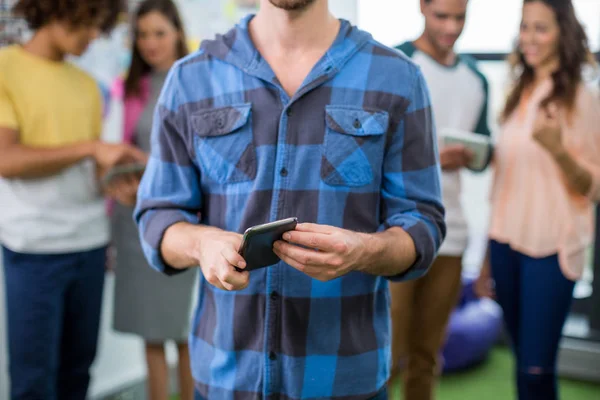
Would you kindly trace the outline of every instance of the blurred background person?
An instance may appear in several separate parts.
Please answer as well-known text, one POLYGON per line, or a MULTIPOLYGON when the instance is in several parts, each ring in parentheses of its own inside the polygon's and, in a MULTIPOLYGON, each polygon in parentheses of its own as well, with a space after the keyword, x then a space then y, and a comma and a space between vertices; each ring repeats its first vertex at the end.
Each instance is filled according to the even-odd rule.
MULTIPOLYGON (((392 379, 402 374, 405 399, 434 399, 435 376, 439 373, 438 355, 443 344, 450 314, 457 302, 461 286, 462 256, 467 246, 469 233, 461 202, 461 183, 460 170, 469 166, 472 156, 464 145, 443 146, 440 142, 440 158, 442 170, 443 199, 446 210, 447 236, 429 273, 418 280, 391 284, 393 333, 392 344, 392 379)), ((398 47, 419 65, 426 79, 431 95, 436 129, 441 140, 445 130, 454 129, 489 136, 490 132, 487 121, 488 111, 488 82, 477 68, 475 59, 455 54, 454 47, 463 30, 467 13, 468 0, 421 0, 421 11, 425 18, 425 27, 421 36, 414 42, 407 42, 398 47)))
POLYGON ((89 369, 96 356, 109 228, 97 177, 118 163, 145 160, 146 155, 134 148, 123 144, 114 145, 101 142, 102 97, 94 79, 64 60, 69 55, 80 56, 101 31, 109 31, 114 24, 117 13, 114 8, 122 9, 120 2, 113 0, 85 0, 74 2, 54 0, 20 0, 15 4, 14 12, 24 18, 34 34, 25 44, 6 47, 0 51, 0 190, 0 240, 2 244, 7 306, 8 346, 12 399, 85 399, 90 379, 89 369))
MULTIPOLYGON (((179 383, 182 400, 192 400, 194 387, 191 375, 187 340, 193 298, 192 294, 197 272, 192 270, 178 276, 168 277, 153 270, 148 265, 139 242, 137 228, 132 218, 139 180, 131 177, 124 177, 110 194, 118 201, 112 208, 112 242, 115 253, 114 327, 117 331, 139 335, 144 339, 148 378, 149 399, 154 400, 169 399, 169 372, 165 350, 165 341, 172 340, 176 342, 179 356, 179 383), (121 184, 126 179, 127 185, 121 184)), ((133 23, 134 39, 132 61, 125 81, 116 83, 114 93, 122 95, 124 104, 123 139, 126 143, 133 143, 146 153, 150 153, 150 147, 153 115, 158 97, 169 70, 175 61, 187 54, 186 39, 182 23, 175 4, 170 0, 147 0, 138 5, 133 23)))
MULTIPOLYGON (((502 308, 516 361, 516 380, 519 400, 557 399, 556 359, 563 326, 570 308, 575 281, 582 276, 586 248, 591 244, 593 229, 593 202, 600 200, 600 100, 583 84, 582 69, 586 63, 593 63, 585 32, 577 19, 570 0, 524 0, 518 46, 511 60, 515 81, 502 113, 501 130, 494 157, 495 175, 492 190, 492 207, 489 255, 496 296, 502 308)), ((486 279, 491 272, 483 270, 481 279, 486 279)), ((480 287, 493 287, 489 284, 480 287)))

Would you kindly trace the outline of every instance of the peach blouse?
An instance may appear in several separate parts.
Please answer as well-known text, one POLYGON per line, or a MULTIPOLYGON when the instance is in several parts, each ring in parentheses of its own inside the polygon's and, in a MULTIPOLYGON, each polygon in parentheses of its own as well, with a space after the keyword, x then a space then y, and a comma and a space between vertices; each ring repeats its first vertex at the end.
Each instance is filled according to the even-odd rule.
POLYGON ((592 186, 587 196, 576 193, 570 188, 563 173, 551 155, 532 138, 533 126, 540 103, 551 91, 552 83, 549 79, 534 90, 529 100, 513 113, 502 126, 494 157, 495 173, 491 197, 492 211, 489 237, 499 242, 509 244, 513 249, 531 257, 540 258, 558 253, 560 268, 569 280, 579 280, 583 271, 586 249, 593 239, 594 227, 594 203, 600 201, 600 100, 596 92, 582 84, 578 89, 575 108, 569 119, 563 114, 561 118, 563 143, 574 159, 592 174, 592 186))

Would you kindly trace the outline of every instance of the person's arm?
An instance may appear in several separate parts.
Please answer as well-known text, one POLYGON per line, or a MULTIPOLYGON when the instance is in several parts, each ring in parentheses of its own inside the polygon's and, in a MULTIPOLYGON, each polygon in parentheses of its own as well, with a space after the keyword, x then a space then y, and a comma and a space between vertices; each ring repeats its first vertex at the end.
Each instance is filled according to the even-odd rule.
MULTIPOLYGON (((534 127, 533 137, 552 157, 561 171, 569 187, 578 194, 582 196, 587 196, 597 201, 597 183, 600 179, 600 175, 598 172, 598 162, 586 162, 585 157, 577 157, 573 154, 564 146, 563 137, 563 128, 561 125, 561 117, 558 109, 555 104, 550 104, 544 109, 539 110, 534 127)), ((577 129, 587 129, 595 133, 583 132, 579 132, 580 135, 591 135, 593 139, 588 141, 590 146, 594 146, 598 141, 597 125, 582 123, 576 125, 577 129)), ((600 121, 597 116, 587 116, 589 110, 583 109, 578 111, 584 115, 580 118, 585 118, 589 117, 600 121)), ((591 159, 598 160, 597 152, 591 159)), ((584 152, 590 150, 583 148, 584 152)), ((594 111, 598 112, 599 108, 594 111)))
POLYGON ((483 297, 494 298, 495 296, 494 281, 492 277, 491 268, 490 249, 488 243, 482 262, 478 277, 476 279, 473 284, 473 290, 476 296, 480 298, 483 297))
POLYGON ((384 225, 379 229, 385 231, 372 237, 375 243, 370 249, 368 256, 372 261, 366 268, 366 272, 387 276, 396 281, 417 278, 427 273, 445 236, 446 228, 441 193, 439 153, 428 88, 420 70, 416 70, 410 102, 398 130, 393 137, 384 162, 384 172, 382 192, 384 225))
POLYGON ((176 274, 192 267, 200 266, 204 279, 217 288, 228 290, 241 290, 249 284, 249 273, 235 271, 234 266, 242 269, 246 267, 245 261, 238 253, 242 236, 233 232, 227 232, 217 228, 199 225, 199 216, 202 209, 201 174, 190 154, 188 148, 194 144, 187 141, 186 127, 180 122, 186 120, 185 111, 180 94, 182 83, 179 73, 181 66, 172 69, 165 83, 156 108, 153 127, 151 153, 148 164, 138 190, 137 202, 134 216, 139 228, 140 238, 145 255, 151 267, 168 275, 176 274))
POLYGON ((138 225, 141 243, 151 267, 168 275, 177 274, 190 267, 198 266, 198 260, 193 256, 196 243, 200 211, 202 207, 199 172, 190 157, 187 148, 188 144, 185 138, 185 129, 180 122, 184 118, 179 93, 179 83, 176 74, 172 70, 167 78, 155 109, 153 128, 151 136, 151 151, 147 166, 139 185, 134 216, 138 225))
POLYGON ((592 174, 576 160, 565 148, 559 149, 552 153, 552 156, 562 172, 572 190, 581 195, 585 196, 590 192, 592 185, 592 174))
MULTIPOLYGON (((102 169, 109 168, 120 162, 135 161, 145 161, 145 156, 142 152, 125 145, 115 145, 103 143, 97 140, 92 140, 70 145, 53 148, 42 148, 30 146, 21 143, 19 131, 19 123, 12 100, 0 80, 0 176, 7 179, 16 178, 26 179, 33 178, 41 178, 53 175, 87 158, 94 158, 102 169)), ((90 116, 94 121, 98 136, 101 131, 101 101, 99 91, 98 92, 94 103, 96 110, 95 114, 90 116)))
POLYGON ((24 179, 42 178, 54 175, 78 163, 87 158, 93 158, 101 168, 107 169, 120 163, 129 162, 144 162, 146 158, 145 154, 139 150, 125 144, 111 144, 98 141, 87 141, 55 148, 39 148, 20 144, 18 131, 0 127, 0 176, 7 179, 19 178, 24 179))
POLYGON ((15 130, 6 128, 0 127, 0 176, 7 178, 39 178, 53 175, 68 167, 77 163, 86 158, 94 156, 95 148, 95 143, 90 141, 57 148, 36 148, 19 144, 19 132, 15 130))
POLYGON ((366 244, 365 248, 366 250, 362 266, 360 270, 373 275, 392 277, 397 277, 401 274, 406 273, 409 268, 414 265, 417 260, 417 249, 413 238, 408 232, 401 228, 397 227, 392 227, 384 231, 376 234, 368 235, 365 240, 366 244))

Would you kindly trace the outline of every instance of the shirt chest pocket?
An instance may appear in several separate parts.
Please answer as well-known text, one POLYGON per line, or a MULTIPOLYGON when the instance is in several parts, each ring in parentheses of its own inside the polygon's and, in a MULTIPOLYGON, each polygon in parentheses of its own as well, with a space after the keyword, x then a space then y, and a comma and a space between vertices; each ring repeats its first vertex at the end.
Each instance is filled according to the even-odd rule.
POLYGON ((367 185, 373 182, 375 178, 380 177, 385 145, 385 139, 389 124, 389 116, 387 112, 382 111, 331 105, 326 107, 326 129, 324 143, 322 148, 321 177, 324 182, 333 186, 345 186, 354 187, 367 185))
POLYGON ((257 166, 256 149, 253 141, 251 103, 241 104, 198 111, 192 115, 192 126, 194 133, 194 141, 196 156, 198 162, 206 176, 219 183, 236 183, 254 180, 257 172, 257 166))

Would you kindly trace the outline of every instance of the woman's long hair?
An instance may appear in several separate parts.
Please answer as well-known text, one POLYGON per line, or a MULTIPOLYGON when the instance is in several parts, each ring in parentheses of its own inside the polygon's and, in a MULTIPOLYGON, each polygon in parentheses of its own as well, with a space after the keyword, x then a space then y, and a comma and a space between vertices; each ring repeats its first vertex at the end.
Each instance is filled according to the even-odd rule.
MULTIPOLYGON (((524 4, 539 1, 553 9, 559 28, 559 42, 558 49, 560 62, 559 69, 552 74, 553 90, 542 102, 540 106, 545 107, 551 103, 556 103, 565 108, 569 112, 573 110, 578 86, 582 80, 582 69, 586 63, 594 64, 594 58, 589 49, 587 37, 583 28, 576 16, 571 0, 524 0, 524 4)), ((502 115, 502 120, 506 120, 518 106, 523 93, 534 81, 534 70, 526 63, 518 45, 509 59, 512 74, 515 80, 515 84, 507 99, 502 115)))
POLYGON ((183 24, 176 6, 172 0, 145 0, 138 6, 133 23, 132 22, 134 32, 133 39, 133 51, 131 63, 129 69, 125 83, 125 94, 127 97, 140 95, 140 79, 152 71, 152 67, 143 59, 138 48, 137 43, 138 37, 137 24, 140 18, 151 12, 158 12, 167 18, 179 33, 179 38, 176 51, 178 60, 188 54, 183 24))

